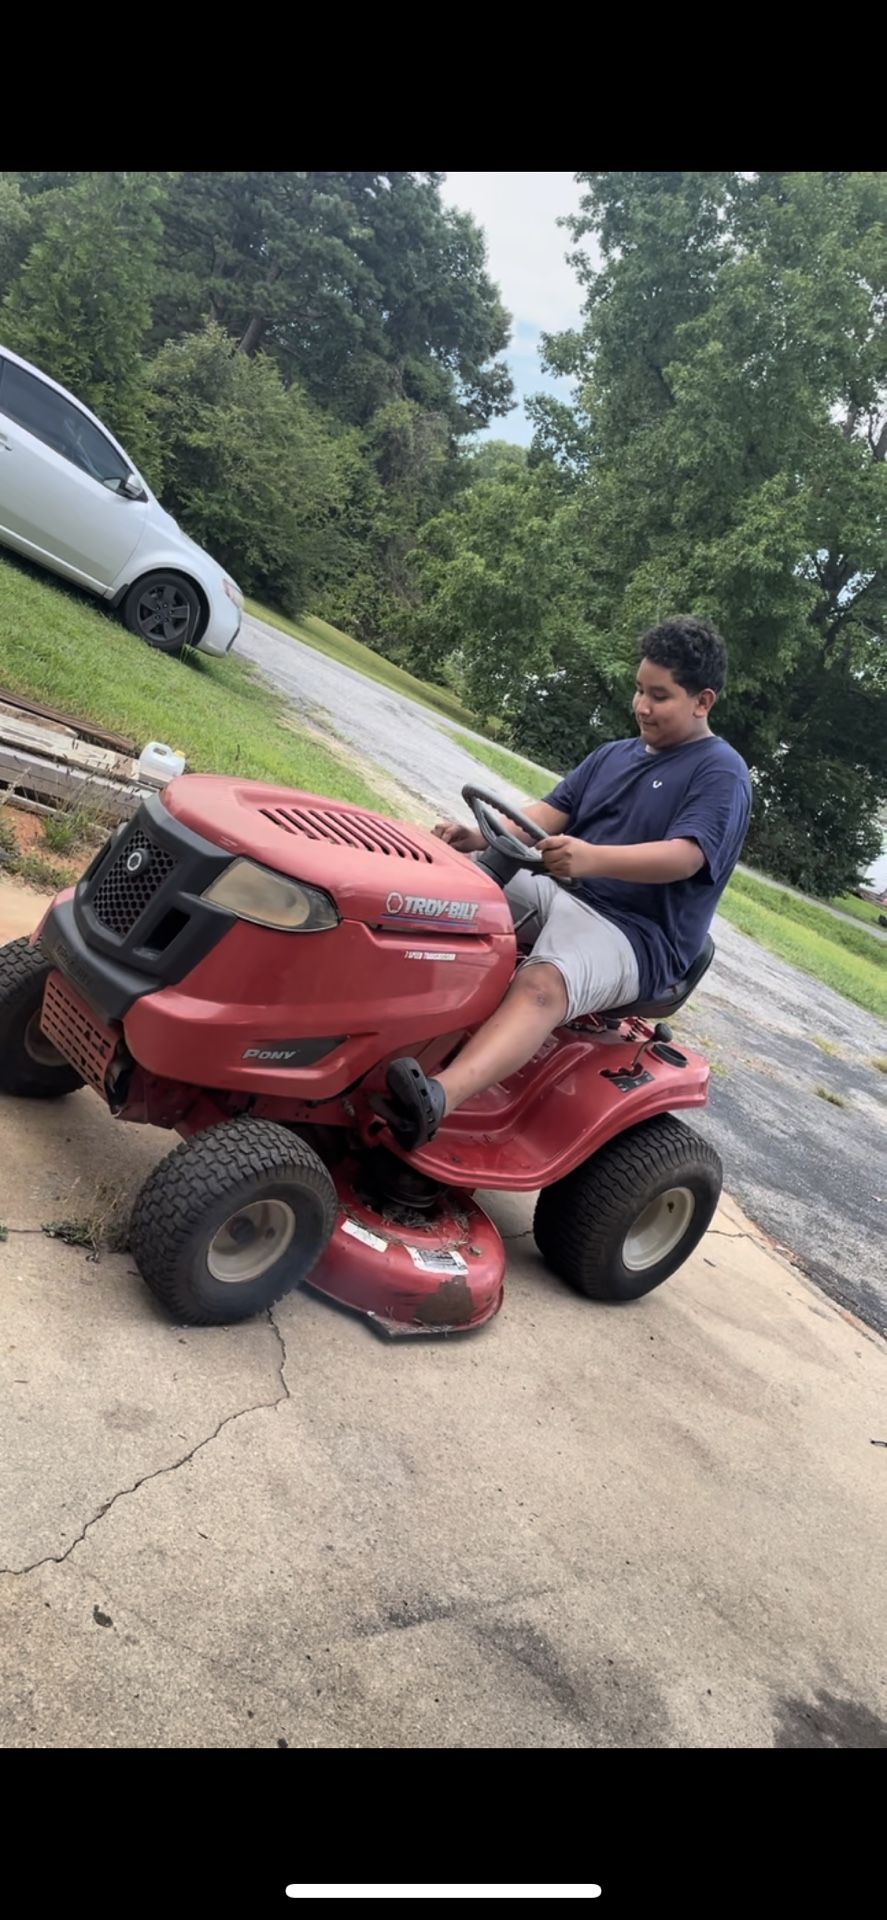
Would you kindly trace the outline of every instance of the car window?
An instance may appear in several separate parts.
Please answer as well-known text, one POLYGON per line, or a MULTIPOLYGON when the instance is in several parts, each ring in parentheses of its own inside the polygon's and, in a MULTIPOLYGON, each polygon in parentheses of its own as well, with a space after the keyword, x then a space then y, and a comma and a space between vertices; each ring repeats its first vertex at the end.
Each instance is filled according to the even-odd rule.
POLYGON ((100 483, 113 487, 121 485, 132 472, 129 464, 101 431, 70 401, 37 378, 11 362, 3 360, 0 364, 0 411, 100 483))

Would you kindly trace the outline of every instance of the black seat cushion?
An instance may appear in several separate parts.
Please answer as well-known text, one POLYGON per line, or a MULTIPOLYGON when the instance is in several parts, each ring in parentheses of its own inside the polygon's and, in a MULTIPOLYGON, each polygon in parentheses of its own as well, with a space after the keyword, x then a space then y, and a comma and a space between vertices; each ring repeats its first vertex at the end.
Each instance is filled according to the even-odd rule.
POLYGON ((715 952, 714 942, 709 934, 701 952, 688 970, 686 977, 675 985, 671 992, 654 1001, 640 1001, 618 1008, 606 1010, 607 1018, 621 1018, 665 1019, 679 1010, 684 1005, 711 965, 715 952))

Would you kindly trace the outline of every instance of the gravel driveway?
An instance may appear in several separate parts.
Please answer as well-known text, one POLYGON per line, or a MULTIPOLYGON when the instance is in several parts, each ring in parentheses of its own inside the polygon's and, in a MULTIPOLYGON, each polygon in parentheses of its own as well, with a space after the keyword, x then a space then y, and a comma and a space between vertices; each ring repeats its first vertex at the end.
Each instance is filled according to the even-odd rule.
POLYGON ((526 798, 518 788, 510 787, 473 758, 455 740, 446 721, 431 710, 259 622, 245 616, 236 648, 260 666, 266 676, 314 724, 327 728, 354 750, 364 764, 380 767, 414 798, 416 818, 428 819, 465 812, 460 790, 466 782, 482 780, 517 803, 526 798))
MULTIPOLYGON (((727 1185, 749 1212, 835 1299, 887 1334, 887 1275, 884 1248, 887 1207, 887 1079, 871 1062, 887 1056, 887 1027, 719 920, 715 929, 719 956, 707 980, 677 1022, 678 1030, 701 1045, 713 1063, 711 1104, 699 1127, 715 1142, 725 1162, 727 1185)), ((462 812, 461 786, 470 779, 484 781, 518 803, 526 797, 471 758, 432 711, 252 619, 245 619, 238 646, 299 709, 397 782, 412 796, 417 819, 462 812)))

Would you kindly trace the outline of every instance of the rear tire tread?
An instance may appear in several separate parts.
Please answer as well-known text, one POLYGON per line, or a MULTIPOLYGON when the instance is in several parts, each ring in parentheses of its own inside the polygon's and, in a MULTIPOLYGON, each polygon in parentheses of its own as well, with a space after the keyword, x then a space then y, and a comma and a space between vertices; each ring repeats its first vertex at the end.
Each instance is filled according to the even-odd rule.
POLYGON ((540 1195, 534 1218, 534 1239, 546 1263, 569 1284, 591 1298, 638 1298, 683 1264, 703 1236, 717 1207, 723 1171, 718 1153, 694 1131, 669 1114, 645 1122, 605 1145, 597 1154, 540 1195), (649 1186, 661 1177, 663 1184, 686 1185, 690 1160, 710 1173, 715 1191, 709 1206, 697 1202, 690 1231, 660 1265, 667 1269, 658 1277, 658 1266, 621 1287, 613 1275, 632 1213, 637 1217, 639 1171, 649 1186))

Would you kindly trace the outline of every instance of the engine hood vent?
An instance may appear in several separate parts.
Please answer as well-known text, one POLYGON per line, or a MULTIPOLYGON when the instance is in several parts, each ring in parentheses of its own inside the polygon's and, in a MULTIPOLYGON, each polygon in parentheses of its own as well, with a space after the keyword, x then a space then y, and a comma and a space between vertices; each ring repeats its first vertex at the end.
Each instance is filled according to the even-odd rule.
POLYGON ((262 807, 258 811, 272 824, 294 837, 321 842, 355 851, 382 855, 394 859, 433 864, 433 855, 423 847, 414 843, 403 830, 378 816, 364 812, 340 811, 336 809, 282 804, 262 807))

